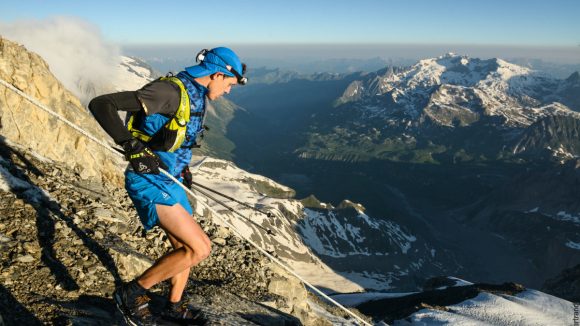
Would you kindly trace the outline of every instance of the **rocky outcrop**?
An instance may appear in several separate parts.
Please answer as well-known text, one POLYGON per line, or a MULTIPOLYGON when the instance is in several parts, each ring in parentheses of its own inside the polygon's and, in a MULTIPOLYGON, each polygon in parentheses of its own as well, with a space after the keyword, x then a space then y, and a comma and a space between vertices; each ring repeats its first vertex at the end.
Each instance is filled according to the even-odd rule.
POLYGON ((577 117, 565 116, 548 116, 538 121, 526 128, 513 147, 513 152, 522 155, 529 157, 562 156, 566 159, 569 159, 580 154, 580 141, 578 140, 580 133, 580 121, 577 117))
MULTIPOLYGON (((120 184, 123 178, 119 166, 123 164, 122 160, 55 118, 4 86, 0 84, 0 133, 5 139, 33 149, 40 154, 52 160, 59 162, 72 169, 84 179, 96 177, 120 184)), ((52 74, 46 62, 38 55, 28 51, 22 46, 0 37, 0 78, 32 97, 96 137, 103 140, 108 138, 87 110, 82 107, 78 99, 71 94, 52 74)))
POLYGON ((569 76, 560 86, 558 93, 561 97, 562 103, 576 111, 580 111, 580 75, 578 71, 576 71, 569 76))
POLYGON ((334 206, 321 202, 318 198, 311 194, 307 197, 303 199, 299 200, 305 208, 328 209, 332 209, 333 207, 334 206))

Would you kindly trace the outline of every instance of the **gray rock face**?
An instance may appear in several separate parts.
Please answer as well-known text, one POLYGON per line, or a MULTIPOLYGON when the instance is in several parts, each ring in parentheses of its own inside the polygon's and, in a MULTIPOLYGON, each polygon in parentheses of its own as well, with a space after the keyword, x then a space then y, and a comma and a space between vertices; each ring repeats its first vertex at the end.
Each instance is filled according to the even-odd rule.
MULTIPOLYGON (((580 143, 578 139, 580 132, 580 119, 572 117, 560 116, 551 116, 540 120, 528 127, 516 141, 513 149, 515 153, 522 154, 529 156, 539 156, 549 154, 554 150, 559 150, 562 154, 569 153, 568 155, 578 155, 580 152, 580 143)), ((571 157, 563 157, 568 159, 571 157)))

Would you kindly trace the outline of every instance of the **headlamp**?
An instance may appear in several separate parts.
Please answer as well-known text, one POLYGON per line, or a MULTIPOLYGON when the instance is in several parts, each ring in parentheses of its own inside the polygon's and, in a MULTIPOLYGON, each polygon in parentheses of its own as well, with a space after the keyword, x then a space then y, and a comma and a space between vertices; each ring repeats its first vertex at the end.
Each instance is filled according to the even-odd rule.
MULTIPOLYGON (((242 70, 241 74, 234 69, 231 65, 222 65, 215 63, 211 62, 211 64, 214 64, 223 68, 224 68, 230 72, 236 77, 238 84, 244 85, 248 82, 248 78, 243 76, 245 74, 246 70, 246 64, 242 63, 242 70)), ((211 53, 219 58, 225 63, 226 61, 220 56, 214 52, 206 49, 202 49, 197 55, 196 58, 196 62, 200 63, 204 62, 207 53, 211 53)))

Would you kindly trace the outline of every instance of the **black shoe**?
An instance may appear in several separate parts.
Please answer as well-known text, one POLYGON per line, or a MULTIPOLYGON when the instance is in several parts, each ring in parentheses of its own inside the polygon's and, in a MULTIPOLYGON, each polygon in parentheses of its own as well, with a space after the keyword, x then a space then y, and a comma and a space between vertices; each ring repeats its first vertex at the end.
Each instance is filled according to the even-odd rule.
POLYGON ((167 320, 175 322, 182 324, 193 325, 206 325, 207 319, 203 315, 202 311, 190 306, 186 303, 181 302, 179 303, 174 303, 168 302, 165 308, 160 313, 161 317, 167 320))
POLYGON ((157 320, 149 309, 149 303, 150 299, 144 291, 141 293, 131 290, 131 282, 118 287, 115 291, 113 297, 118 309, 119 309, 128 325, 137 326, 150 326, 157 325, 157 320))

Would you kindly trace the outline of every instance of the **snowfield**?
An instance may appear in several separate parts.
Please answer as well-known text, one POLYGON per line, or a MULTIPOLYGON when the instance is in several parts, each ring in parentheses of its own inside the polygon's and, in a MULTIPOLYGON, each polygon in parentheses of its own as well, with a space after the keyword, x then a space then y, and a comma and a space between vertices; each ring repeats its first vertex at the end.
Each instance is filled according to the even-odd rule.
POLYGON ((418 311, 404 320, 397 320, 393 325, 486 325, 509 326, 521 325, 554 326, 561 326, 573 325, 574 308, 572 303, 535 290, 527 290, 514 296, 483 293, 474 298, 455 305, 448 306, 448 311, 425 309, 418 311))

